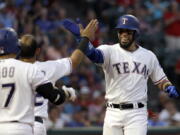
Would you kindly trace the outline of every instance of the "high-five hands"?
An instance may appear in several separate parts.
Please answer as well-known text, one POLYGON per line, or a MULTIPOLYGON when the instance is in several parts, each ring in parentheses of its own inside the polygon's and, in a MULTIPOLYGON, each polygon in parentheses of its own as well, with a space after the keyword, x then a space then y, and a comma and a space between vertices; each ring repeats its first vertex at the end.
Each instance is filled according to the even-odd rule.
POLYGON ((68 19, 64 19, 62 22, 62 25, 75 36, 78 41, 79 41, 81 37, 86 37, 90 39, 88 40, 93 40, 94 38, 95 33, 98 27, 98 23, 97 19, 95 19, 91 20, 89 24, 87 25, 85 29, 83 28, 82 24, 79 24, 79 25, 72 21, 68 19))
POLYGON ((98 23, 97 19, 92 19, 86 27, 85 30, 82 25, 83 24, 79 24, 80 32, 81 37, 86 37, 90 40, 93 41, 95 37, 95 33, 98 27, 98 23))

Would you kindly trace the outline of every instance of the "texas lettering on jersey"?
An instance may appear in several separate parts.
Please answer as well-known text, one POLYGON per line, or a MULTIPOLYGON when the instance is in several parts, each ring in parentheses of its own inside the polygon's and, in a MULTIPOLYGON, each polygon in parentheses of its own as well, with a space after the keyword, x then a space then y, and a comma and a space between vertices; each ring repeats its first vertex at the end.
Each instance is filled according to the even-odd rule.
POLYGON ((149 76, 153 82, 154 83, 158 82, 164 77, 166 77, 163 70, 159 64, 159 63, 154 53, 140 46, 139 45, 138 49, 133 52, 126 51, 126 50, 120 47, 119 43, 112 45, 102 45, 97 48, 98 49, 102 52, 104 60, 104 63, 100 65, 103 69, 105 75, 106 87, 106 93, 105 98, 106 98, 108 102, 119 103, 124 102, 145 101, 147 101, 147 83, 149 76))
POLYGON ((131 70, 129 66, 129 63, 127 62, 120 62, 112 65, 115 70, 116 70, 118 74, 123 74, 134 73, 143 75, 145 79, 148 77, 149 69, 148 70, 147 65, 143 64, 142 63, 133 61, 134 68, 131 70))

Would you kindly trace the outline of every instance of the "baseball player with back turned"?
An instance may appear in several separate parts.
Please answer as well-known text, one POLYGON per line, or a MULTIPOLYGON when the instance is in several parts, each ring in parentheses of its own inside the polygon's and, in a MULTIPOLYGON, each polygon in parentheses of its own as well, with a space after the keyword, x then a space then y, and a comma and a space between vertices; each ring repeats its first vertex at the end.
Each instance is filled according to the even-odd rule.
POLYGON ((0 135, 33 135, 34 113, 34 102, 35 92, 39 93, 39 94, 48 99, 53 103, 57 105, 61 104, 67 99, 71 99, 75 91, 63 90, 53 88, 52 84, 48 81, 43 73, 33 64, 27 63, 14 59, 19 51, 19 44, 17 34, 12 28, 5 28, 0 30, 0 87, 0 135))
MULTIPOLYGON (((21 47, 20 59, 23 61, 34 63, 40 70, 44 72, 49 81, 53 83, 55 86, 55 82, 59 79, 65 76, 70 74, 72 71, 72 69, 74 69, 79 65, 82 60, 84 56, 84 55, 79 48, 74 51, 69 58, 65 58, 56 60, 44 61, 45 62, 36 61, 36 57, 38 56, 40 48, 39 48, 35 39, 32 35, 23 35, 20 39, 20 49, 21 47)), ((41 96, 42 95, 36 94, 35 111, 34 109, 35 116, 34 131, 34 135, 46 135, 46 128, 45 123, 48 117, 47 109, 48 107, 48 101, 41 96)), ((86 37, 90 39, 93 39, 95 34, 94 34, 97 28, 97 20, 92 20, 89 24, 84 30, 82 34, 83 37, 86 37)), ((65 90, 74 91, 73 88, 68 88, 64 86, 62 88, 65 90)), ((75 98, 72 97, 71 100, 73 101, 75 98)), ((84 40, 80 41, 83 42, 83 41, 84 40)))
MULTIPOLYGON (((179 98, 179 93, 175 87, 171 83, 166 76, 157 59, 154 53, 140 46, 136 41, 137 38, 140 34, 139 25, 139 20, 135 16, 131 15, 124 15, 119 18, 116 28, 119 41, 120 42, 113 45, 102 45, 97 48, 95 48, 89 43, 84 50, 84 54, 94 63, 100 65, 103 69, 105 75, 106 87, 106 93, 105 97, 107 101, 107 106, 105 118, 104 120, 103 135, 146 135, 147 133, 147 82, 149 76, 154 83, 159 89, 167 93, 170 97, 175 98, 179 98)), ((79 39, 80 32, 82 28, 70 21, 66 19, 65 27, 70 31, 79 39)))

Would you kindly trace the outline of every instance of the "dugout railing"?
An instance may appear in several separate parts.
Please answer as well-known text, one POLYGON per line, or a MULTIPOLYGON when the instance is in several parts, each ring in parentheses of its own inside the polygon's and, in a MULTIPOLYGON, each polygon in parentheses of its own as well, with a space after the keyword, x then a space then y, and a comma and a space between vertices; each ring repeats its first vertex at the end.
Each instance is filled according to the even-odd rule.
MULTIPOLYGON (((66 128, 55 130, 48 130, 48 134, 46 135, 102 135, 102 128, 92 127, 90 128, 66 128)), ((148 131, 148 135, 180 135, 180 127, 165 127, 161 128, 149 128, 148 131)))

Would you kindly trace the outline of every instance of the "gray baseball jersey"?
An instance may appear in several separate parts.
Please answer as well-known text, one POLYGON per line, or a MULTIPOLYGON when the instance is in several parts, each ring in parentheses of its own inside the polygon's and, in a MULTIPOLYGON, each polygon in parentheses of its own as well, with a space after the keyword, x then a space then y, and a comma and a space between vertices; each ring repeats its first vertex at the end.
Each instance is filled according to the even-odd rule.
POLYGON ((142 101, 146 101, 147 99, 147 81, 149 76, 155 84, 158 84, 161 80, 166 78, 166 76, 157 59, 153 52, 150 51, 140 46, 139 47, 136 51, 132 52, 127 51, 121 48, 119 44, 120 43, 109 46, 111 45, 102 45, 97 48, 98 49, 103 53, 104 61, 105 62, 101 65, 103 69, 105 75, 106 87, 106 93, 105 97, 109 102, 116 103, 129 102, 142 101))
POLYGON ((0 60, 0 108, 0 123, 15 121, 17 121, 21 123, 25 123, 33 125, 34 121, 34 94, 37 87, 41 84, 47 83, 48 81, 45 77, 44 75, 35 65, 17 60, 13 59, 3 59, 5 60, 0 60))

